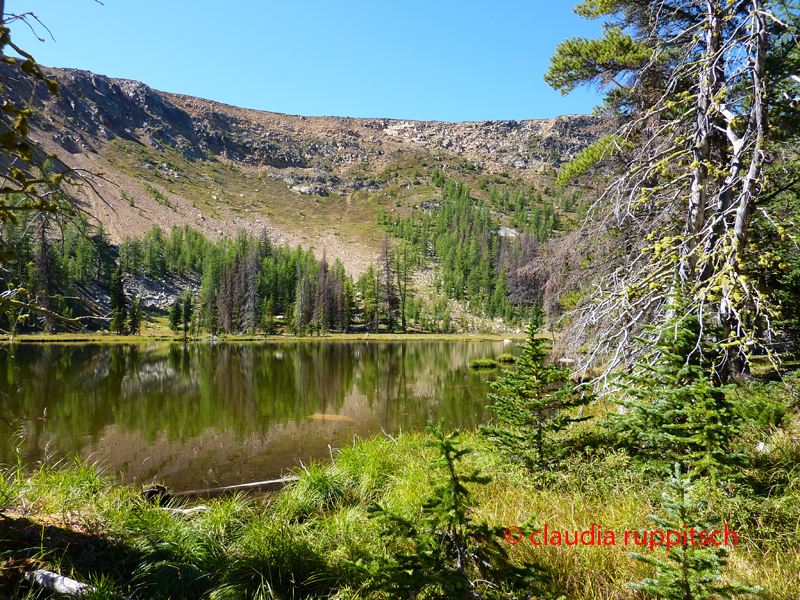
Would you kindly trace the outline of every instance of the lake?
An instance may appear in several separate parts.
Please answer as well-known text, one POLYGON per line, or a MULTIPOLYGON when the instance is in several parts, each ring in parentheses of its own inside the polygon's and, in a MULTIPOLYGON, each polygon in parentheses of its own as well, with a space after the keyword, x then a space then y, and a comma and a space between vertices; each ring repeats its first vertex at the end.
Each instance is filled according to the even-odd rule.
POLYGON ((442 418, 460 428, 473 428, 488 418, 487 404, 493 372, 472 372, 467 366, 470 359, 494 357, 505 351, 516 354, 515 345, 492 341, 345 341, 188 344, 151 343, 133 344, 25 344, 0 349, 0 463, 15 463, 17 448, 28 466, 73 456, 104 464, 125 483, 163 482, 176 491, 237 484, 278 477, 303 462, 329 458, 331 453, 357 439, 424 428, 427 421, 442 418))

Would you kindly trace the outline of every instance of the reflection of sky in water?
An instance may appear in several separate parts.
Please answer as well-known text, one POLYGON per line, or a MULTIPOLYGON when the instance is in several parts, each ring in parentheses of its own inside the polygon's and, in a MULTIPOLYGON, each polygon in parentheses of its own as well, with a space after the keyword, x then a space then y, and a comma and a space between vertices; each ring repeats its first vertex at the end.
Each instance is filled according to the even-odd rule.
POLYGON ((371 342, 335 342, 195 345, 187 347, 165 344, 117 345, 24 345, 16 348, 13 363, 6 352, 0 356, 0 393, 0 415, 9 422, 0 421, 0 461, 13 462, 12 434, 24 431, 22 450, 29 465, 43 459, 48 452, 58 458, 69 454, 104 461, 114 473, 121 473, 126 481, 163 480, 176 489, 233 484, 276 476, 297 465, 299 460, 326 459, 335 448, 354 443, 352 438, 423 428, 427 420, 442 418, 460 427, 473 427, 486 417, 488 381, 494 374, 472 372, 466 367, 470 359, 494 357, 510 348, 499 342, 445 342, 441 341, 371 342))

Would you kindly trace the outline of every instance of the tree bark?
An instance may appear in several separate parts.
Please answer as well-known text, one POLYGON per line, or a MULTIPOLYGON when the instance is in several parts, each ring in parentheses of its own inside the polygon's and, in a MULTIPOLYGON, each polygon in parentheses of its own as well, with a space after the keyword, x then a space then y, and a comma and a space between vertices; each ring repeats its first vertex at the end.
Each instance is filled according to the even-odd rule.
POLYGON ((692 179, 686 226, 686 258, 682 265, 682 279, 694 279, 698 258, 696 250, 698 243, 697 236, 704 229, 709 179, 708 165, 710 161, 714 131, 712 112, 712 104, 721 84, 718 71, 721 31, 721 20, 719 14, 719 8, 715 0, 709 0, 705 2, 706 10, 705 46, 699 78, 698 98, 696 116, 696 129, 694 137, 692 179))

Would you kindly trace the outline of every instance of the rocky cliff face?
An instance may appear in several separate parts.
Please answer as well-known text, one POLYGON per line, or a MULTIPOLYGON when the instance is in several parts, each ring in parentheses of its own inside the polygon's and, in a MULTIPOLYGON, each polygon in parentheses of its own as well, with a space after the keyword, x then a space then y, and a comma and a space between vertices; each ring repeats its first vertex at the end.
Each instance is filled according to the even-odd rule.
POLYGON ((597 139, 598 132, 602 130, 602 121, 595 117, 571 115, 547 120, 519 121, 494 121, 455 123, 396 121, 384 122, 382 130, 391 137, 432 149, 447 150, 461 154, 477 164, 496 168, 511 167, 520 170, 536 169, 545 164, 557 165, 574 157, 576 153, 597 139))

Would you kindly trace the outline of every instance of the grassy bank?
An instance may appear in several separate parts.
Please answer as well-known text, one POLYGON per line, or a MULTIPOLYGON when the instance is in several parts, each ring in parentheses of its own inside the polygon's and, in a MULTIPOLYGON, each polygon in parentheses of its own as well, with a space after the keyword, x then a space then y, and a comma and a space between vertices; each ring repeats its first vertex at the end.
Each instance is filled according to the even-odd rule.
MULTIPOLYGON (((412 523, 420 521, 424 503, 443 476, 442 470, 429 467, 437 449, 427 446, 425 433, 370 439, 333 452, 334 460, 297 470, 302 479, 271 498, 235 496, 201 500, 209 509, 188 515, 167 512, 143 499, 139 490, 117 486, 100 469, 86 464, 44 465, 29 475, 15 467, 4 469, 0 483, 0 597, 46 597, 23 582, 21 573, 38 567, 53 570, 108 591, 138 598, 393 598, 391 593, 368 591, 370 564, 381 564, 398 550, 391 523, 370 513, 374 502, 412 523)), ((493 477, 487 485, 469 484, 476 501, 470 513, 471 521, 535 529, 582 531, 596 525, 619 536, 615 545, 534 546, 526 539, 513 547, 501 541, 515 563, 535 562, 548 574, 541 590, 552 598, 605 600, 642 597, 626 587, 652 573, 649 566, 630 558, 620 532, 654 528, 646 515, 662 513, 663 476, 636 462, 623 450, 609 446, 603 432, 589 422, 572 429, 564 443, 566 457, 550 470, 532 473, 506 459, 475 434, 462 434, 459 444, 475 449, 458 464, 458 472, 466 473, 477 467, 493 477)), ((791 411, 777 420, 762 409, 794 402, 783 387, 771 386, 741 391, 754 408, 752 425, 736 441, 750 458, 737 483, 714 495, 713 512, 739 536, 723 575, 727 580, 762 586, 764 599, 800 598, 800 417, 791 411)), ((699 481, 697 495, 708 493, 699 481)), ((602 414, 602 404, 592 408, 602 414)))

